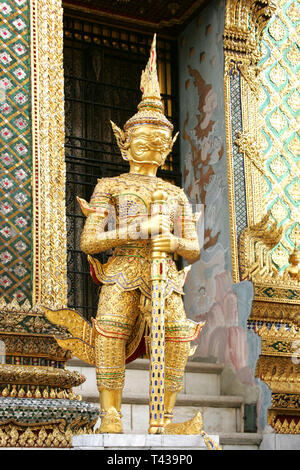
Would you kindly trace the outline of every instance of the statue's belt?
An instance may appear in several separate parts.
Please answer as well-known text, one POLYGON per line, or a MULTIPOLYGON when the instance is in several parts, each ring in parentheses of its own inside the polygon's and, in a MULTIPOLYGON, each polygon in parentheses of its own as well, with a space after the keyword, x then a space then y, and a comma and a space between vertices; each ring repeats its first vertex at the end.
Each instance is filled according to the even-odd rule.
MULTIPOLYGON (((91 256, 88 256, 88 260, 90 264, 90 269, 91 275, 95 283, 99 285, 112 284, 117 284, 122 290, 126 291, 138 289, 148 298, 151 298, 151 285, 150 274, 147 270, 143 271, 137 260, 133 260, 132 264, 128 265, 124 263, 114 263, 119 260, 113 257, 104 265, 97 259, 91 256)), ((172 270, 173 276, 168 278, 165 287, 164 294, 166 298, 174 291, 181 295, 184 295, 183 287, 189 268, 185 268, 179 272, 172 270)))

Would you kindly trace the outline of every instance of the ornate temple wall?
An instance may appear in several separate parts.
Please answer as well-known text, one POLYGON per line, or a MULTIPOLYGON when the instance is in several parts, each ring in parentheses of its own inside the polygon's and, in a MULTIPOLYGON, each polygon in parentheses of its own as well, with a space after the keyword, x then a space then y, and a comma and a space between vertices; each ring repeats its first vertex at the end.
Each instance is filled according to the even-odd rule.
MULTIPOLYGON (((227 0, 227 2, 213 2, 186 28, 179 41, 181 80, 181 147, 185 188, 193 202, 205 204, 204 241, 200 262, 195 264, 186 286, 186 309, 194 319, 206 319, 206 325, 200 338, 196 357, 222 362, 229 365, 248 392, 246 403, 251 403, 259 387, 258 412, 260 429, 264 429, 268 421, 279 433, 299 433, 299 361, 296 350, 299 339, 299 221, 299 122, 297 118, 299 55, 297 28, 299 24, 299 3, 292 0, 273 2, 269 0, 227 0)), ((241 386, 234 380, 233 392, 241 386)))
POLYGON ((0 257, 0 283, 1 293, 6 301, 16 300, 21 303, 27 299, 31 301, 31 240, 32 190, 31 186, 32 166, 31 106, 30 36, 30 16, 29 1, 23 0, 17 0, 13 2, 1 2, 0 15, 0 38, 1 42, 0 61, 1 66, 0 89, 0 231, 1 250, 0 257))
MULTIPOLYGON (((247 320, 250 314, 253 296, 253 286, 248 280, 234 285, 232 275, 230 228, 225 121, 223 33, 224 29, 225 7, 224 2, 215 0, 185 29, 179 40, 180 80, 181 138, 182 170, 184 181, 184 187, 193 203, 204 205, 204 238, 200 261, 194 264, 186 282, 186 291, 185 304, 189 316, 196 321, 205 320, 206 324, 198 340, 198 346, 194 358, 215 361, 227 365, 228 382, 232 385, 223 392, 243 394, 247 403, 254 403, 258 399, 258 408, 262 405, 260 392, 254 374, 255 366, 260 350, 260 341, 255 334, 247 329, 247 320)), ((270 395, 267 390, 266 402, 270 395)))
POLYGON ((8 302, 17 301, 20 306, 27 302, 25 309, 40 304, 65 306, 67 284, 66 273, 65 169, 64 152, 64 101, 62 51, 62 14, 61 1, 11 0, 0 4, 1 27, 0 31, 1 61, 0 104, 0 176, 0 211, 1 215, 0 228, 1 244, 6 248, 1 252, 0 267, 0 281, 2 301, 8 302))
POLYGON ((266 163, 262 186, 263 192, 263 207, 270 211, 272 218, 282 230, 282 236, 280 241, 271 251, 271 261, 281 276, 289 265, 289 256, 294 249, 300 248, 300 217, 299 213, 300 193, 300 184, 299 151, 300 147, 299 128, 299 35, 298 31, 300 14, 299 2, 284 0, 279 0, 276 14, 270 20, 262 35, 260 44, 262 54, 259 64, 259 88, 260 138, 263 157, 266 163))
POLYGON ((246 325, 262 339, 255 373, 267 386, 261 384, 262 394, 262 418, 267 413, 268 422, 280 433, 299 433, 299 362, 296 350, 299 338, 299 257, 299 172, 297 152, 298 143, 295 105, 298 96, 297 87, 298 40, 297 27, 299 23, 299 3, 292 0, 281 0, 277 2, 262 0, 227 0, 226 7, 224 37, 225 67, 225 112, 231 234, 232 273, 234 282, 238 285, 241 281, 250 280, 253 284, 254 296, 250 315, 246 325), (269 404, 271 391, 271 409, 269 404))

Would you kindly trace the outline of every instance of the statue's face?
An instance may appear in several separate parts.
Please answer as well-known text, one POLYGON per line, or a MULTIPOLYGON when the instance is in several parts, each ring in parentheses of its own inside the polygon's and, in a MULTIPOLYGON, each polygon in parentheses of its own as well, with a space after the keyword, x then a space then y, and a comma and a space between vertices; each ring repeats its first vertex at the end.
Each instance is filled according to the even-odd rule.
POLYGON ((145 163, 150 163, 159 166, 163 164, 167 156, 170 152, 172 148, 172 138, 170 130, 161 127, 144 124, 139 126, 133 131, 130 142, 128 159, 140 164, 145 163))

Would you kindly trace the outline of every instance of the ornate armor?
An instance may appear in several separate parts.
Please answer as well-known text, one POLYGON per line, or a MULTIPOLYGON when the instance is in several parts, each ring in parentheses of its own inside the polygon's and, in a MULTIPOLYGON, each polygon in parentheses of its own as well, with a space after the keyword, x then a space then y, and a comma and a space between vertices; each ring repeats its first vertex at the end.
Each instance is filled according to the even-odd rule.
MULTIPOLYGON (((137 356, 137 352, 149 356, 147 340, 143 342, 144 334, 150 326, 151 310, 151 238, 143 239, 139 230, 139 222, 149 215, 151 204, 151 197, 158 183, 162 186, 168 195, 168 210, 171 230, 181 235, 178 253, 186 256, 191 260, 195 260, 199 255, 199 248, 195 225, 195 221, 186 197, 181 189, 156 177, 127 173, 118 177, 101 179, 96 186, 89 205, 80 200, 88 217, 81 238, 81 249, 89 255, 92 275, 96 283, 103 285, 99 301, 97 316, 93 323, 97 334, 125 342, 127 363, 137 356), (113 252, 107 263, 103 265, 91 255, 113 248, 113 252), (110 216, 112 216, 112 230, 105 231, 110 216)), ((167 278, 165 293, 166 302, 165 315, 165 333, 167 342, 188 343, 180 348, 185 350, 184 358, 180 353, 180 363, 185 363, 189 350, 188 344, 198 336, 201 325, 186 319, 182 300, 183 286, 189 267, 178 272, 172 254, 166 256, 167 278)), ((99 340, 106 351, 107 364, 104 368, 104 356, 102 352, 101 369, 97 368, 97 376, 99 387, 104 384, 106 388, 122 389, 123 385, 125 362, 111 349, 111 358, 104 340, 99 340), (113 356, 117 364, 112 371, 113 356)), ((166 371, 166 387, 179 390, 181 386, 184 367, 179 363, 177 368, 172 367, 173 373, 166 371)), ((176 347, 167 346, 169 350, 175 352, 176 347)))

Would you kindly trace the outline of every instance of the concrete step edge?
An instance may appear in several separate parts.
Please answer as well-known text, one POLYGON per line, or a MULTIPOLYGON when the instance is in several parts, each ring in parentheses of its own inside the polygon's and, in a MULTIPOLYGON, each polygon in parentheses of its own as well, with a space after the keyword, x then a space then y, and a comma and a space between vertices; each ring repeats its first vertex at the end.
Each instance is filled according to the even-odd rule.
POLYGON ((219 433, 219 441, 221 445, 260 445, 261 441, 262 441, 263 435, 260 433, 219 433))
MULTIPOLYGON (((218 374, 218 375, 222 373, 224 365, 220 364, 201 362, 188 362, 185 369, 185 372, 200 373, 205 373, 218 374)), ((133 362, 126 365, 126 370, 149 370, 149 361, 146 359, 138 359, 133 362)), ((77 358, 73 358, 67 362, 67 367, 82 367, 93 368, 93 366, 77 358)))
MULTIPOLYGON (((212 407, 215 408, 240 408, 243 404, 243 397, 237 396, 229 396, 193 395, 178 395, 176 403, 176 407, 179 406, 212 407)), ((148 396, 144 395, 132 394, 124 394, 122 400, 122 404, 127 404, 144 405, 149 403, 148 396)), ((99 401, 98 396, 82 396, 84 401, 92 402, 94 403, 99 401)))

